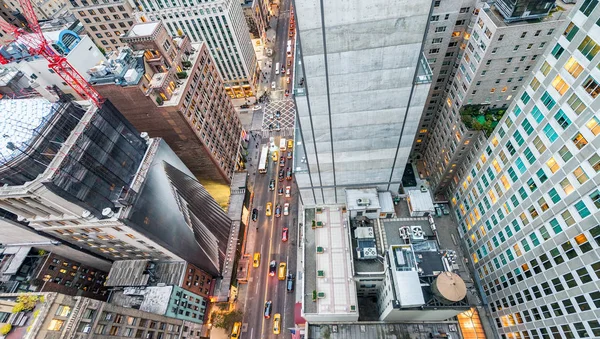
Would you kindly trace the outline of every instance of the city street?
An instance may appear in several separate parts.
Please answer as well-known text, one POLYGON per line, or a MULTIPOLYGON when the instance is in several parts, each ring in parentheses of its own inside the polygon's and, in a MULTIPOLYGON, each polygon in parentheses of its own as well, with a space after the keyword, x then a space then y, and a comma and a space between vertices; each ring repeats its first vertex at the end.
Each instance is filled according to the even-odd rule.
POLYGON ((287 280, 282 281, 278 279, 278 272, 273 276, 269 276, 269 263, 274 259, 279 270, 279 263, 287 262, 287 273, 296 274, 297 246, 297 218, 298 198, 294 179, 279 181, 278 172, 292 167, 292 159, 287 159, 287 154, 279 149, 280 138, 293 138, 295 110, 292 100, 284 95, 285 89, 291 89, 291 84, 287 84, 285 73, 276 74, 275 67, 278 63, 287 69, 286 54, 287 42, 289 38, 290 0, 282 0, 276 27, 276 40, 272 43, 273 57, 270 63, 273 67, 268 74, 268 79, 263 84, 270 93, 268 102, 262 103, 262 109, 254 112, 252 122, 252 134, 249 145, 251 166, 248 167, 249 185, 253 194, 251 209, 258 209, 258 218, 256 222, 250 221, 249 232, 256 236, 249 236, 253 241, 248 241, 246 253, 252 258, 255 253, 260 253, 260 264, 258 268, 250 267, 248 283, 242 288, 246 289, 244 299, 244 315, 241 338, 281 338, 290 336, 288 328, 294 327, 295 291, 287 292, 287 280), (268 145, 270 136, 275 136, 275 147, 269 150, 267 173, 258 173, 260 154, 263 145, 268 145), (280 335, 273 334, 274 317, 277 313, 281 314, 280 335), (268 300, 272 302, 270 318, 265 319, 265 304, 268 300), (291 187, 291 197, 277 194, 280 188, 285 192, 286 185, 291 187), (272 202, 272 216, 266 216, 266 204, 272 202), (288 227, 288 241, 282 241, 283 227, 288 227), (284 203, 289 203, 289 215, 283 215, 284 203), (275 217, 275 209, 278 204, 281 208, 281 217, 275 217), (284 166, 280 166, 279 158, 282 154, 286 157, 284 166), (277 162, 272 160, 273 150, 278 152, 277 162), (274 190, 269 190, 270 180, 274 180, 274 190), (272 82, 276 82, 276 89, 271 88, 272 82), (278 110, 280 115, 275 115, 278 110))
MULTIPOLYGON (((281 262, 287 262, 287 271, 296 274, 297 194, 293 180, 278 181, 278 171, 291 166, 291 159, 286 159, 286 163, 283 167, 279 167, 279 160, 274 162, 269 154, 268 161, 268 170, 266 174, 256 173, 261 146, 269 143, 269 138, 251 140, 251 146, 253 151, 251 155, 253 164, 249 172, 254 194, 251 208, 258 208, 258 218, 256 222, 250 222, 250 227, 254 227, 256 232, 254 249, 248 248, 249 254, 260 253, 260 266, 256 268, 251 267, 248 280, 243 323, 246 329, 243 338, 275 338, 279 336, 273 334, 273 315, 279 312, 282 316, 281 335, 288 335, 288 328, 293 327, 295 293, 288 293, 286 289, 286 281, 278 280, 277 273, 273 276, 269 276, 269 262, 275 260, 278 267, 281 262), (265 319, 264 314, 265 301, 272 301, 271 319, 265 319), (292 186, 291 197, 287 198, 283 195, 278 195, 279 188, 283 187, 284 191, 286 186, 292 186), (268 202, 272 203, 273 216, 266 216, 265 209, 268 202), (290 203, 290 212, 288 216, 283 215, 283 207, 285 203, 290 203), (282 205, 281 217, 275 217, 275 208, 278 204, 282 205), (282 241, 282 232, 284 227, 288 228, 288 241, 282 241), (269 182, 274 179, 274 191, 269 190, 269 182)), ((279 138, 275 138, 275 144, 279 146, 279 138)))

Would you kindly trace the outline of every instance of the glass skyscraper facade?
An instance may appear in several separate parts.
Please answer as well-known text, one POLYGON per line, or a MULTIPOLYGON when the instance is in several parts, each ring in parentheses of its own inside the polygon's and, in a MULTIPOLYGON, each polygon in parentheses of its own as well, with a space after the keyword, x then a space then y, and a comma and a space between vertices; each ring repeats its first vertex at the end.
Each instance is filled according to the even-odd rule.
POLYGON ((588 338, 600 336, 600 192, 600 101, 596 100, 600 93, 600 7, 597 0, 584 0, 571 12, 565 26, 559 28, 563 34, 559 35, 546 52, 541 63, 484 145, 473 152, 474 161, 465 165, 464 177, 454 179, 451 199, 459 222, 459 229, 472 260, 479 285, 501 338, 588 338))

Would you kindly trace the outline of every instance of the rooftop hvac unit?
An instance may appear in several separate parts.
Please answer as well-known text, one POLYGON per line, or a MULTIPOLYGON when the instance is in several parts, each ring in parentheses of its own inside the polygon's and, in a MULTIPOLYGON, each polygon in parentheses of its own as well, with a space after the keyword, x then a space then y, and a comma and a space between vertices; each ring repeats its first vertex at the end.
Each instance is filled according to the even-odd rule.
POLYGON ((363 249, 364 257, 367 258, 375 258, 377 257, 377 253, 376 248, 365 248, 363 249))
POLYGON ((102 213, 103 217, 108 218, 110 218, 114 216, 114 211, 113 213, 112 209, 107 207, 102 210, 102 213))
POLYGON ((421 226, 411 226, 411 239, 414 241, 423 241, 424 239, 424 232, 421 226))
POLYGON ((357 199, 357 205, 360 206, 369 206, 370 204, 370 200, 366 198, 361 198, 357 199))
POLYGON ((403 226, 399 228, 399 234, 401 238, 405 240, 409 238, 410 236, 410 227, 408 226, 403 226))

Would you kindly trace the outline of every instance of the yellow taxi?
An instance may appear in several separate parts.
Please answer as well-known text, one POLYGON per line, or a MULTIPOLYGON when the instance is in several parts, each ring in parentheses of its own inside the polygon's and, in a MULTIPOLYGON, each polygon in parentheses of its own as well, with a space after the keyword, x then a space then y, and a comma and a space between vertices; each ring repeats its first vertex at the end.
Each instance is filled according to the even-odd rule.
POLYGON ((253 259, 253 266, 254 268, 258 268, 260 264, 260 252, 259 254, 258 252, 254 254, 253 259))
POLYGON ((278 273, 278 280, 283 281, 286 279, 287 266, 285 262, 281 262, 279 266, 278 273))
POLYGON ((281 326, 281 315, 278 313, 274 315, 273 332, 275 334, 280 334, 281 326))
POLYGON ((272 216, 272 203, 270 202, 269 201, 266 205, 266 216, 268 217, 272 216))
POLYGON ((292 151, 294 144, 294 143, 293 139, 288 139, 287 142, 287 149, 291 151, 292 151))
POLYGON ((240 322, 235 322, 233 326, 233 327, 230 338, 235 339, 239 338, 239 337, 241 330, 242 323, 240 322))
POLYGON ((278 153, 277 151, 273 151, 272 156, 272 161, 276 162, 280 159, 278 157, 278 153))

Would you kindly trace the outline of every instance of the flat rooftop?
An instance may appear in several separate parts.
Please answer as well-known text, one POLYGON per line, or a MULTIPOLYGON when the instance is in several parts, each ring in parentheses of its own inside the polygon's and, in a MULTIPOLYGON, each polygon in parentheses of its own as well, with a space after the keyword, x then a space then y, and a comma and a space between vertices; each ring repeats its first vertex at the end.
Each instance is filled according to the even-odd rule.
POLYGON ((347 214, 342 211, 341 207, 335 206, 322 206, 322 213, 315 213, 313 209, 307 210, 306 227, 305 236, 307 240, 305 248, 305 262, 308 266, 305 270, 305 298, 304 309, 305 313, 318 314, 342 314, 357 313, 356 287, 352 280, 353 276, 350 253, 351 247, 348 236, 348 227, 345 225, 347 214), (316 303, 311 300, 313 290, 325 294, 317 298, 316 303), (322 227, 310 229, 313 220, 323 223, 322 227), (319 271, 323 273, 321 277, 317 276, 319 271), (351 312, 351 306, 354 306, 355 310, 351 312))
POLYGON ((110 303, 120 306, 130 308, 135 308, 140 310, 157 314, 166 314, 173 288, 173 286, 153 286, 144 288, 134 287, 128 287, 122 290, 114 292, 111 296, 110 303))
POLYGON ((44 98, 36 97, 37 98, 17 99, 4 99, 0 100, 0 137, 0 164, 4 163, 17 155, 23 154, 20 150, 28 149, 28 143, 37 136, 39 132, 43 129, 55 112, 53 108, 55 105, 44 98))
POLYGON ((138 23, 133 26, 125 36, 126 37, 142 37, 151 35, 156 29, 160 24, 160 22, 149 22, 145 23, 138 23))
POLYGON ((315 325, 309 324, 306 335, 307 338, 323 338, 325 333, 330 333, 329 338, 334 339, 387 339, 392 338, 415 339, 428 338, 430 333, 434 334, 441 333, 450 333, 453 338, 460 338, 458 331, 458 322, 449 322, 437 323, 426 322, 417 324, 405 323, 360 322, 356 323, 330 324, 321 324, 315 325))
POLYGON ((380 208, 379 196, 376 188, 361 188, 357 189, 346 189, 346 205, 348 210, 378 209, 380 208), (369 205, 359 205, 358 202, 359 199, 366 200, 364 199, 369 199, 369 205))
POLYGON ((424 233, 425 238, 433 237, 434 235, 428 220, 426 217, 398 217, 400 218, 381 219, 384 243, 384 248, 387 248, 392 245, 404 244, 405 241, 400 235, 399 229, 404 226, 420 226, 424 233))
POLYGON ((560 1, 556 1, 557 9, 556 9, 548 15, 542 18, 538 18, 529 20, 516 21, 512 22, 505 22, 502 15, 495 6, 489 6, 482 8, 485 12, 492 21, 496 27, 509 27, 516 26, 539 23, 544 22, 549 22, 561 20, 566 20, 567 16, 574 4, 566 4, 560 1))
POLYGON ((150 260, 122 260, 114 262, 110 271, 105 286, 151 286, 159 283, 163 283, 167 285, 180 285, 187 266, 186 261, 162 262, 158 263, 150 260))

